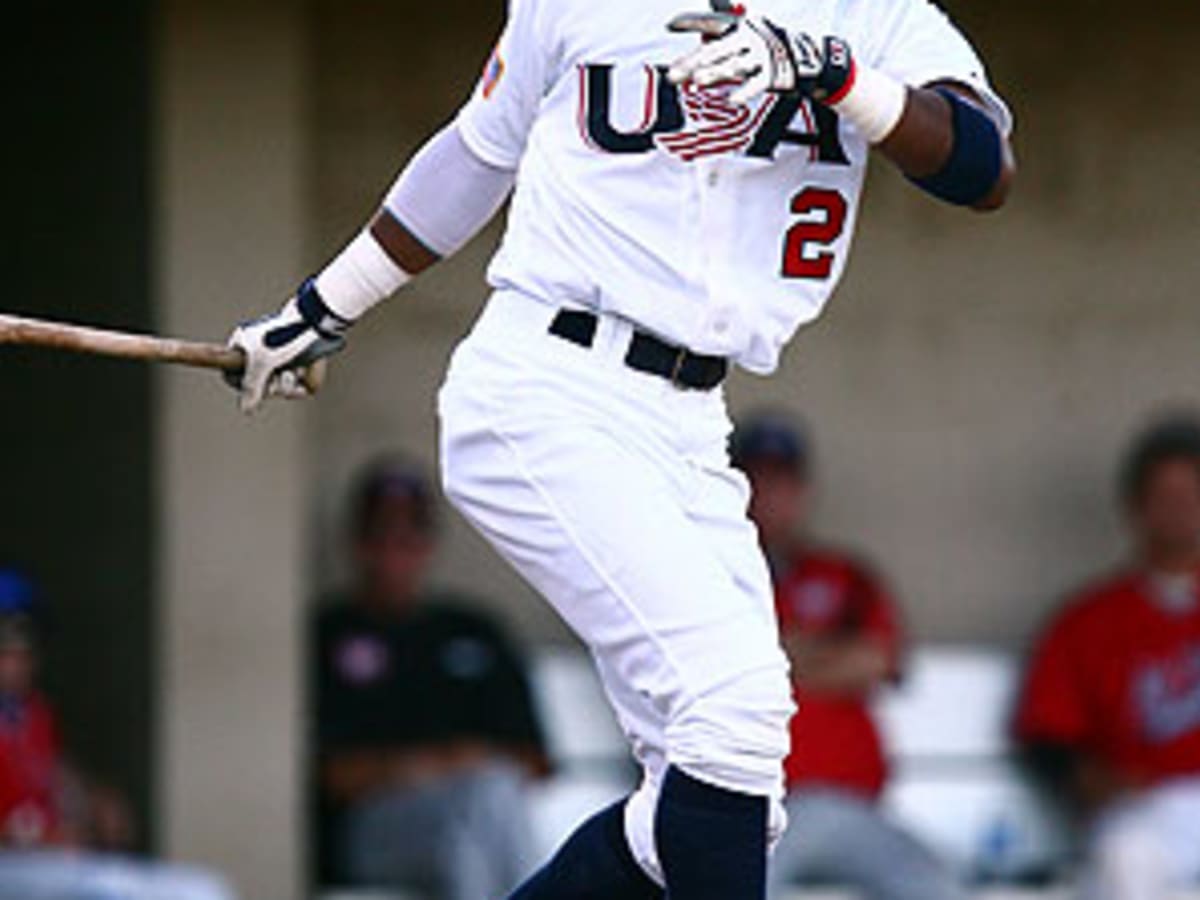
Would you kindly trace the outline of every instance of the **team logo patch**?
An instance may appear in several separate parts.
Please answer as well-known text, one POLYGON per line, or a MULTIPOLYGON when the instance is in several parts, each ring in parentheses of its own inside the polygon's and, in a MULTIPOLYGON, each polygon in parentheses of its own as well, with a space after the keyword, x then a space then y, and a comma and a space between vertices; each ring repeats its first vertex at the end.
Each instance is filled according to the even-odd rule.
POLYGON ((799 621, 812 625, 819 625, 830 621, 838 613, 839 599, 839 592, 836 586, 824 581, 813 581, 801 584, 793 592, 791 599, 794 613, 799 621))
POLYGON ((485 99, 490 99, 502 80, 506 71, 506 65, 501 52, 501 47, 497 45, 485 66, 482 78, 482 94, 485 99))
POLYGON ((335 652, 336 667, 342 679, 351 684, 361 686, 370 684, 382 678, 390 669, 390 653, 386 644, 371 636, 358 636, 346 639, 337 648, 335 652))
POLYGON ((1192 646, 1174 658, 1146 665, 1135 674, 1133 685, 1134 698, 1142 722, 1144 735, 1152 744, 1166 744, 1200 730, 1200 646, 1192 646))

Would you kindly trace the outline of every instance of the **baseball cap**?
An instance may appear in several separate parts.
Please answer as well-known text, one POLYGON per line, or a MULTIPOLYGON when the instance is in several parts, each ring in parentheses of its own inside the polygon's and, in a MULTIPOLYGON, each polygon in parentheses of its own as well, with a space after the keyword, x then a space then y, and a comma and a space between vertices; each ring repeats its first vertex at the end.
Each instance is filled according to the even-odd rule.
POLYGON ((756 462, 772 461, 792 467, 800 474, 807 473, 810 460, 810 448, 808 439, 803 427, 795 418, 781 411, 763 411, 754 414, 743 420, 734 431, 731 447, 731 455, 734 465, 742 468, 756 462))
POLYGON ((1119 479, 1119 485, 1122 496, 1128 502, 1134 502, 1142 493, 1151 474, 1163 462, 1178 459, 1190 459, 1200 464, 1200 416, 1181 413, 1160 419, 1136 436, 1122 463, 1119 479))
POLYGON ((32 581, 21 573, 13 569, 0 568, 0 615, 27 615, 32 612, 35 594, 32 581))
POLYGON ((10 646, 16 644, 27 645, 33 642, 36 628, 34 620, 35 592, 32 580, 14 569, 0 569, 0 646, 10 646))
POLYGON ((353 492, 352 503, 353 526, 357 535, 365 536, 377 522, 381 512, 395 504, 403 505, 412 524, 419 531, 430 533, 436 529, 436 503, 433 488, 423 468, 413 460, 399 455, 388 455, 377 459, 366 466, 358 475, 353 492))

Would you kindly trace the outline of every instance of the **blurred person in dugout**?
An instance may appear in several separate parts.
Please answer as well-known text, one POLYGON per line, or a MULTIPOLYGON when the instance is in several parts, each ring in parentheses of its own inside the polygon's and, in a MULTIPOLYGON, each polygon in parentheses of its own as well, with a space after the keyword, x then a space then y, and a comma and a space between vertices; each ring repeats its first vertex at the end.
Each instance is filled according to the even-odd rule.
POLYGON ((434 491, 421 469, 407 460, 387 457, 361 472, 350 502, 350 541, 354 575, 349 591, 319 612, 315 626, 315 703, 317 746, 319 876, 324 883, 417 890, 428 900, 481 900, 506 896, 534 866, 526 792, 528 782, 549 772, 544 742, 522 657, 497 622, 460 597, 430 595, 424 584, 437 544, 438 512, 434 491))
POLYGON ((232 900, 232 894, 220 880, 204 872, 180 866, 159 865, 127 856, 135 832, 125 803, 116 792, 85 777, 66 761, 54 707, 37 686, 44 616, 30 580, 14 570, 0 569, 0 900, 232 900))
POLYGON ((749 510, 772 570, 782 642, 791 662, 798 711, 792 722, 792 751, 786 762, 788 827, 771 860, 771 897, 784 897, 792 885, 832 883, 855 887, 871 900, 958 900, 965 895, 947 869, 922 845, 887 819, 877 804, 888 774, 880 735, 869 711, 872 695, 883 686, 899 680, 903 643, 898 611, 887 589, 869 569, 845 553, 815 543, 806 527, 812 505, 810 442, 797 422, 783 412, 767 411, 747 418, 733 434, 733 462, 748 476, 753 492, 749 510))
POLYGON ((1155 425, 1137 438, 1124 463, 1119 480, 1120 498, 1132 539, 1130 561, 1075 596, 1051 622, 1033 652, 1014 726, 1032 767, 1084 825, 1086 856, 1082 895, 1087 900, 1163 900, 1180 887, 1200 884, 1200 418, 1175 418, 1155 425))

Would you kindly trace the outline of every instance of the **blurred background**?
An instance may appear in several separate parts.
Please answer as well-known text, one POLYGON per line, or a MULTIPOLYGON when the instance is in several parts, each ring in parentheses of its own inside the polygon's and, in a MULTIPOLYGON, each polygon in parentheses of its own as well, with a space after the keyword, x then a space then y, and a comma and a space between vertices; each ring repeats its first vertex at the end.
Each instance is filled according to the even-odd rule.
MULTIPOLYGON (((1200 380, 1200 155, 1200 68, 1191 57, 1200 17, 1196 3, 1162 2, 1153 9, 1102 0, 946 2, 984 54, 997 87, 1015 106, 1021 181, 1009 208, 996 218, 975 218, 935 205, 880 165, 873 175, 851 272, 823 321, 797 339, 774 380, 736 376, 729 391, 736 411, 768 404, 802 413, 819 438, 821 533, 866 550, 894 584, 916 645, 973 659, 1016 659, 1065 592, 1121 559, 1125 548, 1112 485, 1115 462, 1133 431, 1158 412, 1195 402, 1200 380)), ((0 563, 29 573, 50 612, 43 678, 74 756, 131 800, 139 848, 222 870, 247 898, 300 898, 308 885, 304 624, 314 599, 346 579, 345 500, 355 470, 382 451, 399 450, 434 467, 434 397, 449 354, 487 296, 482 276, 498 227, 362 325, 320 400, 243 420, 215 376, 7 349, 1 351, 3 510, 0 563)), ((222 339, 236 320, 274 307, 359 227, 408 156, 467 96, 503 20, 499 1, 124 2, 62 8, 33 3, 14 15, 7 73, 5 311, 206 339, 222 339)), ((448 516, 432 580, 479 597, 535 655, 571 644, 555 617, 458 519, 448 516)))

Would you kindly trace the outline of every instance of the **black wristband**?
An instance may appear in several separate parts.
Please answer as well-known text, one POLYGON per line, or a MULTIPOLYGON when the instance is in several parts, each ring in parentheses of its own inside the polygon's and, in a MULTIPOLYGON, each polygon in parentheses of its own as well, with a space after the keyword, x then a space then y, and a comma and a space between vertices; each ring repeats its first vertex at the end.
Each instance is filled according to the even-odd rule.
POLYGON ((329 308, 318 292, 314 278, 308 278, 297 291, 297 309, 304 322, 324 338, 335 341, 346 334, 353 322, 338 315, 329 308))

